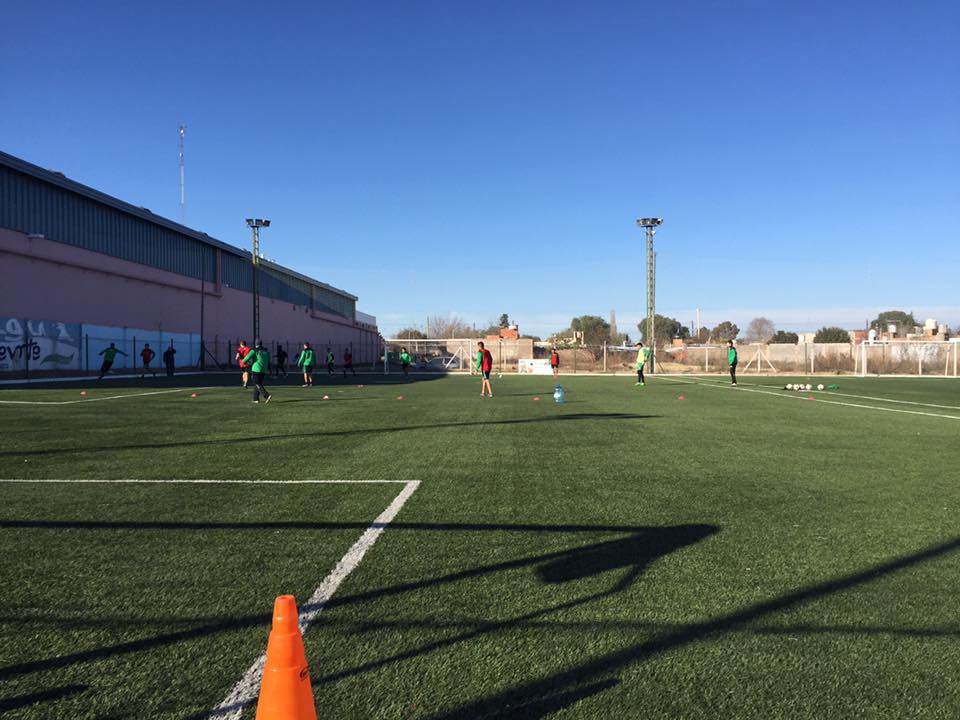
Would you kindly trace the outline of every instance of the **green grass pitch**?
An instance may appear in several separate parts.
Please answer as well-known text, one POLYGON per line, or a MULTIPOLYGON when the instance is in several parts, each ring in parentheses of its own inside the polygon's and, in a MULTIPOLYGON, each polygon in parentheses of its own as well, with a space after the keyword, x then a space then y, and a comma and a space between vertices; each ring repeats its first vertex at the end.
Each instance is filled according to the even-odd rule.
MULTIPOLYGON (((950 379, 840 378, 837 392, 786 392, 781 386, 807 378, 744 378, 735 390, 718 378, 654 378, 642 389, 629 377, 563 377, 567 403, 552 402, 553 378, 494 377, 494 399, 480 398, 477 378, 334 377, 305 390, 291 379, 272 386, 274 401, 256 407, 233 375, 74 383, 0 389, 3 479, 416 480, 422 483, 305 633, 305 644, 320 718, 955 718, 960 716, 960 529, 960 382, 950 379)), ((400 484, 0 483, 0 714, 8 718, 206 718, 265 648, 273 599, 284 592, 305 601, 404 485, 400 484)))

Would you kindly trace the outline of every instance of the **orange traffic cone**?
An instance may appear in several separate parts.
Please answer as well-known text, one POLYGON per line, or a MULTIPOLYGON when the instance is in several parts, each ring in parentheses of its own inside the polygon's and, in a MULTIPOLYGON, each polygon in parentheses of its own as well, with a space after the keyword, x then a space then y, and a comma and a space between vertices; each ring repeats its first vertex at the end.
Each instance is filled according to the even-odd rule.
POLYGON ((298 625, 298 616, 295 598, 291 595, 283 595, 276 598, 256 716, 256 720, 316 720, 316 712, 301 632, 298 625))

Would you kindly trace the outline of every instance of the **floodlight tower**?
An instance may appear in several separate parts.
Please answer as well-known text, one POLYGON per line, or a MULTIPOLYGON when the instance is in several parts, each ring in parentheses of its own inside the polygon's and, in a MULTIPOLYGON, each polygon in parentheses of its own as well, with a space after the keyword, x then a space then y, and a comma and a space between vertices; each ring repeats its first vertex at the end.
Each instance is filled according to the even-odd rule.
POLYGON ((252 283, 253 305, 253 341, 259 340, 260 324, 259 279, 260 249, 259 246, 259 234, 260 228, 265 228, 270 226, 270 220, 258 218, 245 218, 246 225, 252 229, 252 283))
POLYGON ((646 343, 651 351, 651 359, 650 373, 655 372, 655 290, 656 260, 654 250, 653 241, 656 230, 663 222, 662 218, 641 218, 636 220, 637 225, 645 229, 647 248, 647 312, 646 343))

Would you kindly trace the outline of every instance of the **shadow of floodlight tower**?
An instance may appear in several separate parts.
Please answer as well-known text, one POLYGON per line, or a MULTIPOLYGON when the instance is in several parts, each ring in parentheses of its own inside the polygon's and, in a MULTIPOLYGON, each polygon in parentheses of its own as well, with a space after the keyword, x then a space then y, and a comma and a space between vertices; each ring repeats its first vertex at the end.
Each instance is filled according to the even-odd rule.
POLYGON ((655 326, 655 270, 656 259, 653 247, 653 239, 657 229, 663 222, 663 218, 641 218, 636 220, 637 225, 645 229, 647 246, 647 321, 645 337, 645 343, 650 349, 650 372, 654 373, 656 369, 655 353, 656 349, 655 326))
POLYGON ((265 228, 270 226, 270 220, 258 218, 245 218, 246 225, 252 229, 252 279, 253 313, 252 341, 256 342, 260 337, 260 313, 259 290, 259 266, 260 262, 259 231, 261 227, 265 228))

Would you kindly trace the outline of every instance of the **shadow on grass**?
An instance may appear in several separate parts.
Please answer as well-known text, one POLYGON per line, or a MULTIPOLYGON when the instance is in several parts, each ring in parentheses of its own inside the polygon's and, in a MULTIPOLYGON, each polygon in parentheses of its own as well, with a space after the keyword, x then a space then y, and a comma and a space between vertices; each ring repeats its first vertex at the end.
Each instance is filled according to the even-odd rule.
MULTIPOLYGON (((451 573, 334 598, 320 606, 301 605, 302 612, 354 605, 528 567, 545 583, 570 583, 590 580, 587 594, 510 618, 470 623, 455 635, 313 679, 317 685, 332 683, 486 636, 529 626, 562 629, 565 624, 546 621, 551 614, 626 592, 655 560, 712 536, 720 530, 715 525, 684 525, 663 527, 565 525, 549 526, 398 523, 390 526, 391 532, 405 530, 576 532, 626 532, 627 536, 470 568, 451 573)), ((615 675, 628 667, 689 644, 732 633, 789 634, 828 632, 912 634, 954 637, 956 632, 910 628, 859 628, 855 626, 752 628, 753 622, 867 584, 897 572, 950 554, 960 549, 960 537, 840 577, 804 587, 703 621, 655 627, 654 638, 577 663, 574 667, 500 691, 433 716, 437 718, 540 717, 612 688, 620 681, 615 675)), ((262 628, 265 638, 271 613, 264 613, 205 621, 199 626, 58 657, 43 658, 0 668, 0 679, 59 668, 252 627, 262 628)), ((252 523, 248 525, 228 524, 228 529, 261 529, 275 526, 252 523)), ((366 630, 389 630, 394 624, 373 622, 363 625, 366 630)), ((581 624, 586 630, 600 631, 608 625, 601 620, 581 624)), ((64 527, 72 525, 58 521, 36 521, 35 527, 64 527)), ((306 524, 302 527, 355 527, 355 524, 306 524)), ((321 615, 317 624, 337 623, 336 615, 321 615)), ((73 523, 73 528, 105 527, 101 524, 73 523)), ((127 523, 121 527, 137 527, 143 524, 127 523)), ((183 529, 198 529, 188 523, 183 529)))
MULTIPOLYGON (((233 618, 217 619, 199 626, 76 653, 25 662, 0 668, 0 680, 29 673, 63 667, 195 639, 222 632, 254 626, 269 626, 271 614, 267 612, 233 618)), ((315 606, 305 603, 300 608, 301 613, 332 607, 350 605, 489 575, 507 570, 533 566, 553 560, 566 559, 568 563, 579 564, 579 557, 584 557, 584 566, 594 568, 594 573, 603 572, 605 567, 596 565, 594 547, 609 545, 604 542, 482 566, 441 576, 334 599, 323 605, 315 606)), ((623 565, 630 567, 629 582, 616 585, 615 592, 625 589, 653 560, 681 547, 691 544, 718 531, 714 525, 685 525, 670 527, 630 527, 639 544, 641 538, 646 538, 646 546, 637 557, 623 557, 623 565)), ((480 529, 497 532, 516 526, 480 525, 461 526, 454 524, 443 526, 446 530, 476 531, 480 529)), ((621 526, 575 526, 590 532, 623 532, 621 526)), ((331 523, 312 526, 324 528, 352 528, 356 525, 331 523)), ((414 524, 405 530, 436 529, 428 525, 414 524)), ((269 525, 248 524, 245 529, 270 529, 269 525)), ((561 533, 563 527, 544 526, 548 530, 561 533)), ((404 529, 403 524, 390 525, 391 530, 404 529)), ((89 528, 87 524, 78 524, 74 528, 89 528)), ((538 611, 534 615, 542 614, 552 610, 538 611)), ((611 590, 603 590, 602 595, 610 594, 611 590)), ((189 525, 183 529, 200 529, 189 525)), ((11 526, 0 522, 0 527, 11 526)))
POLYGON ((627 667, 683 646, 735 631, 754 621, 873 581, 893 573, 946 555, 960 549, 960 537, 949 541, 872 567, 865 570, 801 589, 701 622, 682 625, 659 637, 582 663, 568 670, 552 674, 546 678, 522 684, 471 703, 465 704, 449 712, 438 713, 432 716, 435 720, 459 718, 480 718, 495 715, 498 708, 536 702, 540 698, 548 698, 560 692, 570 692, 627 667))
POLYGON ((192 440, 169 443, 143 443, 124 445, 93 446, 12 451, 0 451, 0 457, 58 455, 110 451, 138 450, 243 444, 248 443, 266 443, 283 439, 302 439, 400 433, 404 432, 467 427, 487 427, 505 425, 585 421, 618 421, 655 419, 661 416, 626 413, 571 413, 541 417, 505 419, 490 421, 472 421, 357 429, 261 435, 205 440, 192 440))
POLYGON ((17 696, 6 698, 0 698, 0 711, 8 711, 23 708, 27 708, 44 702, 57 700, 84 692, 88 686, 74 685, 53 688, 26 695, 17 696))

